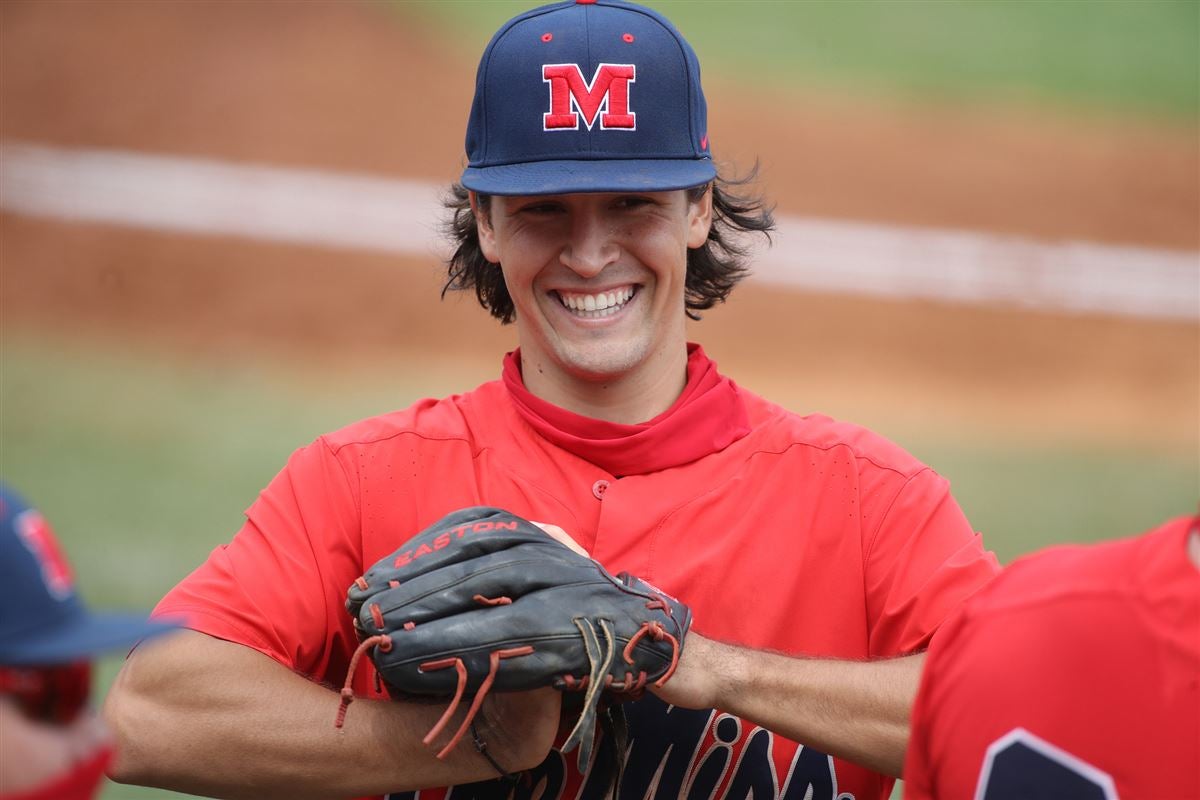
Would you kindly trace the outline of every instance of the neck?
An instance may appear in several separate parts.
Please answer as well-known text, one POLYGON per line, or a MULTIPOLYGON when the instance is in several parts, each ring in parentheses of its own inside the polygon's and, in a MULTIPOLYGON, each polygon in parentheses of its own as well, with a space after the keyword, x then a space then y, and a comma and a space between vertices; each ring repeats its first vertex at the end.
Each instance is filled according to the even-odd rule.
POLYGON ((562 371, 549 360, 522 349, 522 376, 526 388, 537 397, 576 414, 619 424, 637 424, 650 420, 667 410, 681 394, 687 383, 687 350, 681 347, 648 360, 637 369, 613 378, 572 375, 562 371))

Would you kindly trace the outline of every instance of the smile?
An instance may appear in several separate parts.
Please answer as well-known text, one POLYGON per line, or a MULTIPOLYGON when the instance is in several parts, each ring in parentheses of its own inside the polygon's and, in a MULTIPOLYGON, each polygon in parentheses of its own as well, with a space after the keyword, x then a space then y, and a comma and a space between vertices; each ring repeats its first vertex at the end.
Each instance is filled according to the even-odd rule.
POLYGON ((636 292, 636 287, 631 285, 604 292, 590 294, 565 292, 561 290, 554 292, 563 306, 577 316, 587 319, 592 319, 610 316, 620 311, 636 292))

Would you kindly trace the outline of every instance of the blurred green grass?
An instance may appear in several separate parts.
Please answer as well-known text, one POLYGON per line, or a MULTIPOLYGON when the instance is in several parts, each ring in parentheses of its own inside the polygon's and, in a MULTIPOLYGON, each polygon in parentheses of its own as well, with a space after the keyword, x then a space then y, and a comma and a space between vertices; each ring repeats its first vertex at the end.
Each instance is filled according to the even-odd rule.
POLYGON ((85 565, 79 583, 86 596, 120 607, 142 606, 157 599, 241 525, 243 511, 284 463, 290 453, 319 435, 367 415, 406 406, 422 394, 418 381, 398 387, 384 381, 348 388, 339 381, 308 372, 302 358, 279 368, 271 357, 216 362, 149 350, 132 351, 129 344, 8 336, 0 353, 0 473, 42 507, 66 543, 74 561, 85 565))
MULTIPOLYGON (((363 375, 357 379, 317 381, 303 366, 267 367, 247 359, 235 365, 111 347, 99 342, 8 335, 0 353, 0 475, 45 511, 76 566, 82 594, 97 608, 147 609, 240 526, 241 512, 282 465, 290 452, 320 434, 364 416, 405 406, 420 396, 446 394, 445 385, 363 375)), ((1096 540, 1133 534, 1173 515, 1194 510, 1200 484, 1200 465, 1181 454, 1093 449, 1031 449, 994 441, 943 442, 910 433, 899 440, 949 478, 972 522, 1003 561, 1054 542, 1096 540)), ((110 785, 104 800, 133 800, 171 795, 161 791, 110 785)), ((106 689, 119 667, 119 657, 103 661, 96 683, 106 689)))
MULTIPOLYGON (((646 3, 667 15, 697 49, 706 75, 744 82, 759 90, 770 86, 898 97, 911 100, 980 104, 1006 103, 1190 120, 1200 117, 1200 4, 1192 0, 850 0, 707 0, 652 0, 646 3)), ((464 57, 477 58, 476 48, 506 19, 536 4, 509 0, 393 0, 398 13, 424 16, 436 27, 460 31, 464 57)))

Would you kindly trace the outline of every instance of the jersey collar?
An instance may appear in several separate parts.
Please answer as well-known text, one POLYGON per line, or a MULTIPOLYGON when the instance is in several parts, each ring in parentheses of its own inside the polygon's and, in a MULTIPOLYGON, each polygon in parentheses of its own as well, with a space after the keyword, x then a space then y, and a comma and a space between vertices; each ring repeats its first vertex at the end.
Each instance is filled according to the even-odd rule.
POLYGON ((707 357, 700 345, 688 344, 687 384, 679 397, 669 409, 647 422, 630 425, 598 420, 573 413, 540 399, 528 391, 523 383, 519 349, 507 354, 504 361, 502 379, 519 414, 542 436, 557 446, 591 463, 617 477, 650 473, 686 464, 722 450, 750 432, 749 416, 736 384, 719 373, 715 362, 707 357))

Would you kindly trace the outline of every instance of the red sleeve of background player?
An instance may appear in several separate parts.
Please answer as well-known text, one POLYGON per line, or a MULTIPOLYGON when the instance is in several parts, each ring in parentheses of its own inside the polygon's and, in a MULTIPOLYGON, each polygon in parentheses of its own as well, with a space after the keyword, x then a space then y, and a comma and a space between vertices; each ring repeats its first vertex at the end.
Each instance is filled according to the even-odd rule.
POLYGON ((975 533, 949 490, 949 482, 927 467, 911 476, 882 512, 866 546, 865 584, 871 656, 888 656, 924 650, 934 630, 971 595, 1000 571, 995 555, 985 549, 980 536, 975 533))
MULTIPOLYGON (((1153 659, 1153 650, 1123 639, 1129 610, 1125 597, 1097 597, 1072 600, 1065 605, 1032 604, 1009 610, 981 596, 933 637, 912 718, 912 731, 903 774, 906 800, 974 797, 981 780, 988 784, 990 797, 1007 800, 1023 797, 1113 797, 1114 776, 1103 770, 1117 760, 1151 773, 1163 770, 1163 755, 1150 742, 1159 737, 1152 698, 1127 699, 1132 695, 1159 691, 1154 681, 1139 686, 1137 665, 1123 662, 1153 659), (1010 754, 994 773, 987 753, 994 745, 1010 754)), ((1003 583, 1004 594, 1021 593, 1025 586, 1003 583)), ((1134 797, 1189 796, 1142 792, 1134 797)))
POLYGON ((933 636, 912 717, 912 731, 904 773, 906 799, 985 797, 1002 799, 1039 797, 1200 797, 1200 716, 1183 711, 1200 707, 1200 644, 1193 633, 1200 628, 1200 574, 1186 558, 1186 518, 1147 536, 1086 547, 1058 547, 1019 560, 933 636))
POLYGON ((292 668, 311 675, 323 671, 330 640, 345 636, 344 627, 348 620, 344 607, 346 587, 361 570, 358 503, 355 492, 342 467, 322 438, 297 451, 247 511, 247 522, 230 543, 213 550, 208 560, 165 596, 153 613, 183 618, 188 628, 251 647, 292 668))
MULTIPOLYGON (((944 672, 945 660, 927 655, 921 678, 921 687, 916 700, 912 716, 914 721, 921 720, 912 726, 903 773, 905 800, 931 800, 950 796, 973 797, 972 769, 977 775, 979 763, 957 765, 938 762, 947 774, 944 779, 934 775, 931 738, 938 707, 948 699, 942 696, 946 682, 944 672), (965 786, 971 782, 971 789, 965 793, 953 795, 942 789, 943 785, 965 786), (956 770, 958 774, 948 775, 956 770)), ((968 614, 960 613, 947 622, 937 633, 930 645, 930 650, 940 655, 944 651, 951 652, 959 645, 968 614)), ((960 715, 968 709, 960 703, 956 708, 946 708, 948 714, 960 715)), ((995 665, 1001 671, 1008 660, 1007 655, 995 665)))

